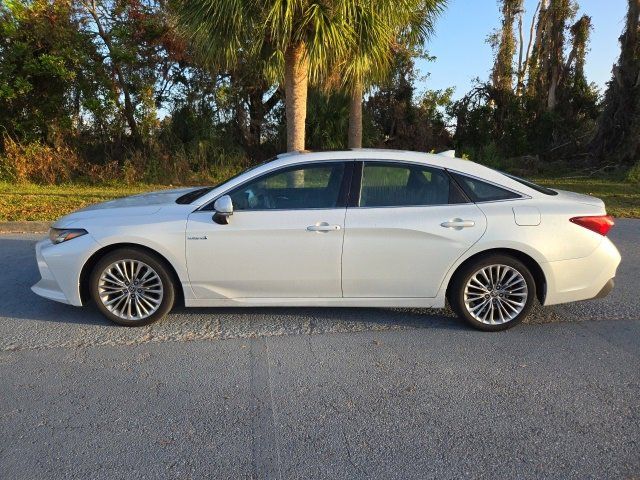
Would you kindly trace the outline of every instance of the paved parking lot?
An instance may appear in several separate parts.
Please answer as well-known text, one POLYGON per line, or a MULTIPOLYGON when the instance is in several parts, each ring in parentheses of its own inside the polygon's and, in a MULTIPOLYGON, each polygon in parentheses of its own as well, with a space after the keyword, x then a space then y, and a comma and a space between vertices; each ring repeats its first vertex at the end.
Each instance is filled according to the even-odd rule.
POLYGON ((38 277, 33 252, 34 236, 0 236, 0 478, 203 478, 502 478, 640 478, 640 221, 620 220, 610 235, 623 254, 616 290, 606 299, 537 310, 531 322, 506 332, 490 334, 473 331, 446 312, 399 309, 178 309, 162 322, 138 329, 125 329, 106 323, 94 308, 79 309, 42 300, 28 290, 38 277))

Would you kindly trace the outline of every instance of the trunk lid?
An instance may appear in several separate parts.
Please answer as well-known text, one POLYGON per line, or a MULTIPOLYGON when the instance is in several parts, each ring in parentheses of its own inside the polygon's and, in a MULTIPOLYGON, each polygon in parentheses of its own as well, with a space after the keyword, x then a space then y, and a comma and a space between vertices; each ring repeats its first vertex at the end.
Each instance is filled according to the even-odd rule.
POLYGON ((558 196, 554 197, 557 199, 580 203, 598 207, 605 208, 605 204, 603 200, 589 195, 568 191, 556 189, 554 187, 554 191, 558 192, 558 196))

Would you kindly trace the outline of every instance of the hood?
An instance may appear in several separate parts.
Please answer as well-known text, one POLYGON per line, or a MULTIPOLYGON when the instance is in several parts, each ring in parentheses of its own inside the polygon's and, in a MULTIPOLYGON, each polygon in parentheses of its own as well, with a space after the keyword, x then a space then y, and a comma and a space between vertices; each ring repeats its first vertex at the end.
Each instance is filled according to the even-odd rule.
POLYGON ((150 192, 116 199, 88 206, 65 216, 55 222, 54 227, 59 228, 64 228, 69 227, 74 223, 79 221, 98 217, 102 218, 109 217, 134 216, 147 216, 157 213, 163 206, 175 206, 178 198, 186 193, 202 187, 190 187, 186 188, 150 192))
POLYGON ((149 207, 153 206, 158 207, 164 206, 168 204, 174 204, 177 199, 184 194, 202 187, 189 187, 189 188, 155 191, 116 199, 88 206, 77 211, 77 213, 95 210, 134 207, 149 207))
POLYGON ((558 196, 556 198, 594 206, 603 207, 605 206, 604 202, 600 199, 592 196, 569 191, 560 190, 553 188, 554 191, 558 192, 558 196))

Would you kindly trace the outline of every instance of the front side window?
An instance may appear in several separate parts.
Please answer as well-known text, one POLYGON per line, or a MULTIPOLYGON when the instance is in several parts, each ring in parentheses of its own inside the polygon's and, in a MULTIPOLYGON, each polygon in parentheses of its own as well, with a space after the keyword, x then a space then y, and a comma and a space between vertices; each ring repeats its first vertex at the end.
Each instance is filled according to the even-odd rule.
POLYGON ((521 195, 501 187, 481 180, 457 173, 451 172, 466 194, 473 202, 482 202, 506 200, 512 199, 521 198, 521 195))
POLYGON ((235 211, 250 210, 289 209, 311 209, 334 208, 338 207, 345 169, 345 164, 341 162, 335 162, 292 167, 265 174, 257 179, 248 182, 229 192, 235 211))
POLYGON ((457 191, 453 191, 447 174, 443 170, 416 165, 373 162, 366 162, 363 168, 359 206, 364 207, 414 206, 442 205, 450 203, 462 203, 466 200, 459 195, 457 191))

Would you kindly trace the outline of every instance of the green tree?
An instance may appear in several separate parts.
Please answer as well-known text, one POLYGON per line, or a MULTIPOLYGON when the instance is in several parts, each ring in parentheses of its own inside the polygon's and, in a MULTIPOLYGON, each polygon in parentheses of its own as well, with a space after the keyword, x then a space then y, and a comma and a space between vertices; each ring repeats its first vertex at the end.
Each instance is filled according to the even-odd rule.
POLYGON ((626 164, 640 161, 640 0, 628 0, 628 8, 624 31, 620 38, 621 50, 618 62, 614 65, 612 78, 609 82, 604 101, 604 110, 599 120, 599 127, 595 136, 591 143, 591 153, 600 162, 612 162, 626 164))
POLYGON ((349 97, 343 92, 339 91, 328 94, 317 88, 311 88, 308 97, 308 110, 306 132, 306 143, 311 150, 335 150, 344 149, 346 145, 349 120, 349 97))
POLYGON ((513 59, 516 49, 516 40, 514 32, 514 25, 515 19, 521 15, 523 6, 523 0, 504 0, 502 3, 502 28, 494 36, 490 37, 490 43, 494 43, 497 51, 492 72, 492 83, 495 89, 499 91, 511 93, 513 89, 513 78, 514 74, 513 59))
POLYGON ((430 90, 421 95, 415 93, 415 85, 418 74, 415 67, 415 58, 434 60, 423 52, 403 49, 395 55, 388 79, 376 87, 364 105, 364 112, 370 119, 377 133, 371 140, 373 144, 379 147, 421 151, 442 150, 450 148, 452 144, 450 134, 447 127, 444 111, 451 102, 452 87, 438 92, 430 90))
POLYGON ((81 32, 80 24, 76 21, 72 7, 66 2, 51 2, 44 0, 37 0, 30 2, 18 0, 0 3, 0 128, 6 133, 18 140, 38 140, 52 142, 59 136, 77 126, 81 119, 78 103, 82 91, 91 96, 87 70, 91 55, 95 53, 89 37, 81 32))
POLYGON ((336 55, 341 55, 353 45, 354 30, 350 20, 353 16, 355 0, 296 0, 274 0, 262 2, 247 0, 176 0, 174 4, 180 24, 191 39, 203 58, 213 64, 222 64, 231 69, 242 58, 261 66, 267 77, 273 79, 284 78, 287 131, 287 150, 303 150, 305 146, 305 127, 308 81, 317 81, 336 55))
POLYGON ((385 82, 390 74, 394 57, 402 50, 410 50, 421 46, 433 31, 435 18, 444 10, 447 0, 380 0, 373 2, 369 0, 354 0, 350 21, 354 29, 354 44, 343 57, 337 59, 338 64, 329 69, 329 87, 338 82, 338 87, 347 91, 350 99, 349 112, 348 146, 352 148, 360 148, 362 144, 362 112, 364 92, 374 85, 385 82))
POLYGON ((504 130, 509 112, 509 107, 513 105, 515 92, 513 88, 514 72, 514 57, 516 50, 516 40, 514 32, 514 25, 516 18, 521 19, 523 0, 502 0, 502 27, 487 39, 496 52, 494 63, 491 75, 491 82, 493 101, 495 105, 495 113, 496 129, 504 130))
POLYGON ((531 155, 547 158, 567 158, 583 153, 586 136, 592 130, 598 111, 598 97, 596 87, 585 79, 584 64, 592 21, 586 14, 571 24, 579 6, 574 0, 539 0, 533 17, 528 42, 525 50, 522 20, 522 0, 500 0, 502 23, 500 30, 488 37, 496 52, 490 83, 477 81, 473 89, 453 105, 449 112, 457 119, 456 148, 476 158, 499 163, 503 158, 531 155), (516 22, 518 34, 513 33, 516 22), (515 69, 514 57, 518 58, 515 69))
POLYGON ((165 101, 181 67, 179 63, 184 60, 185 50, 168 19, 166 10, 154 0, 77 0, 78 5, 77 14, 87 35, 91 35, 97 52, 95 70, 100 72, 109 89, 108 100, 113 102, 125 120, 131 136, 136 142, 144 141, 150 132, 148 128, 141 128, 141 122, 148 126, 156 122, 156 108, 165 101))

